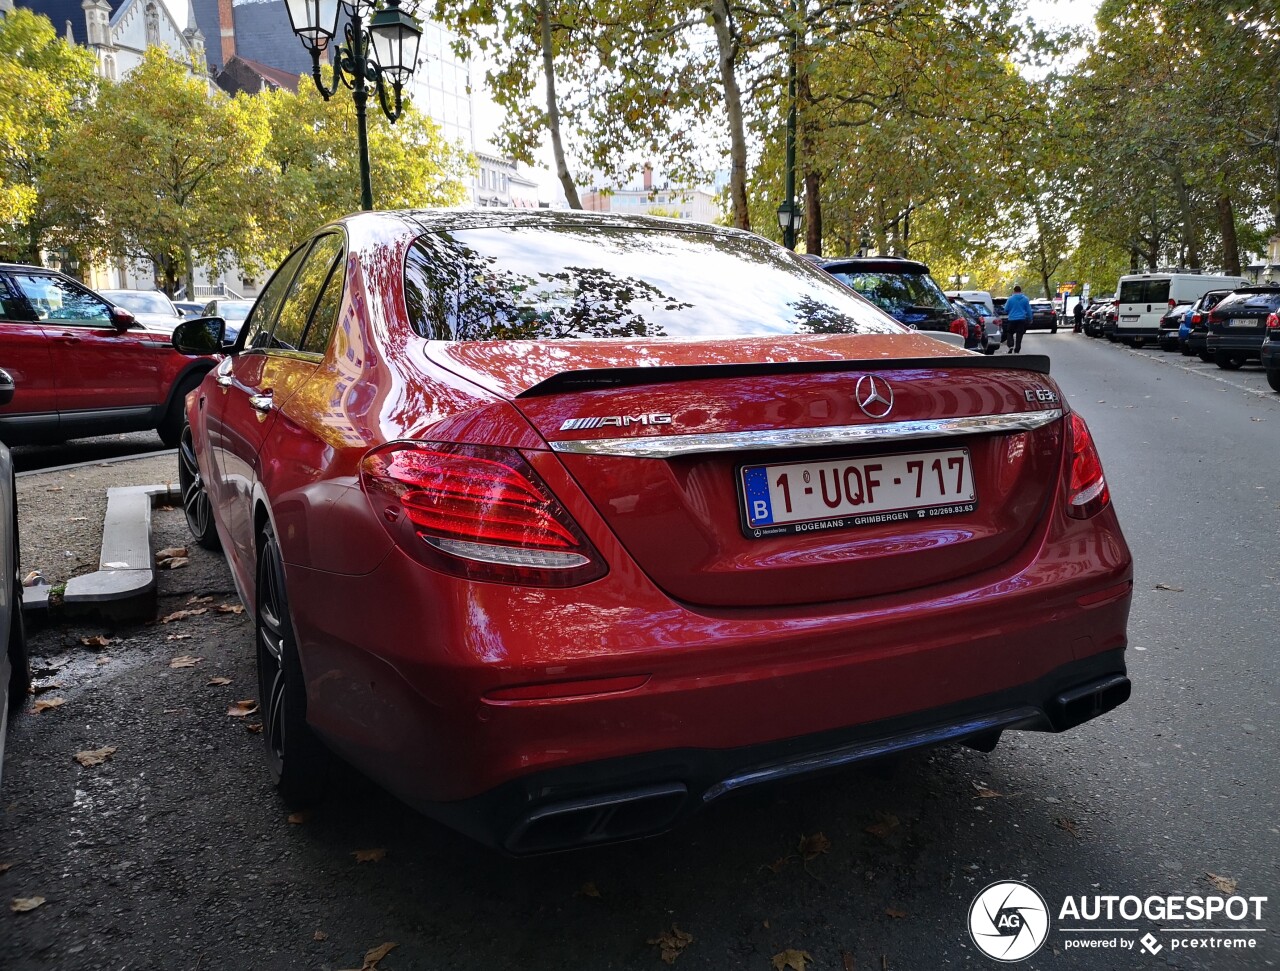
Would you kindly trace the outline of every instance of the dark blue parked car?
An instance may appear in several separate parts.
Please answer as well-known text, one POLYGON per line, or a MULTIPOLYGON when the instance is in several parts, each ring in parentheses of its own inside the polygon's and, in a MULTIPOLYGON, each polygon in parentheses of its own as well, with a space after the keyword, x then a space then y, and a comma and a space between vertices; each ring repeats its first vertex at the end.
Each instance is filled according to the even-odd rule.
POLYGON ((826 261, 821 265, 824 270, 861 294, 902 323, 923 331, 949 331, 957 315, 942 290, 929 274, 928 266, 920 262, 896 257, 851 257, 826 261))

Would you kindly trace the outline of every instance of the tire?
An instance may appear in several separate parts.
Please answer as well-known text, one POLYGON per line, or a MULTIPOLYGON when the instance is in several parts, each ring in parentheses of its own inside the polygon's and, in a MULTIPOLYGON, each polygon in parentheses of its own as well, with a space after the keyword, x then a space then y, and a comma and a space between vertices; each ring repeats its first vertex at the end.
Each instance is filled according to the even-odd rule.
POLYGON ((1189 346, 1185 341, 1179 341, 1179 349, 1182 355, 1187 357, 1192 356, 1193 352, 1189 346))
POLYGON ((222 548, 214 520, 211 502, 199 468, 193 445, 190 423, 184 423, 178 445, 179 457, 179 482, 184 512, 189 530, 198 545, 205 549, 216 552, 222 548))
POLYGON ((1237 370, 1243 365, 1244 359, 1242 355, 1220 350, 1214 352, 1213 361, 1219 368, 1226 370, 1237 370))
POLYGON ((997 347, 995 346, 986 346, 984 349, 984 354, 989 356, 995 354, 997 347))
POLYGON ((268 768, 282 798, 290 808, 302 809, 320 802, 326 794, 333 758, 306 722, 307 701, 304 676, 298 655, 288 602, 282 556, 273 530, 268 522, 260 534, 256 591, 255 634, 259 688, 259 701, 264 727, 262 734, 268 750, 268 768))
POLYGON ((1050 327, 1050 334, 1056 334, 1058 329, 1056 325, 1050 327))
MULTIPOLYGON (((8 687, 9 709, 13 718, 26 704, 31 685, 31 675, 22 608, 22 592, 20 558, 20 550, 16 512, 15 508, 12 529, 14 574, 12 581, 11 606, 7 648, 12 670, 8 687)), ((13 492, 16 501, 16 486, 13 492)))
POLYGON ((157 431, 163 443, 170 448, 178 447, 185 422, 185 397, 203 381, 204 373, 185 376, 180 383, 165 416, 157 427, 157 431))
POLYGON ((1207 350, 1196 352, 1197 355, 1202 362, 1207 364, 1214 363, 1214 357, 1207 350))
POLYGON ((1267 369, 1266 374, 1267 380, 1269 385, 1274 392, 1280 393, 1280 368, 1276 369, 1267 369))

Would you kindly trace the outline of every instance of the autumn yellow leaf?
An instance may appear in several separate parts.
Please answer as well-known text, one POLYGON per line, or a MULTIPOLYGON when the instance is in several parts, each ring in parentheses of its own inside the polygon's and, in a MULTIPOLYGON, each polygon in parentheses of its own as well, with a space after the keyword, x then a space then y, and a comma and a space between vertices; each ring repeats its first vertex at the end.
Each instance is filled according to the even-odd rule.
POLYGON ((661 932, 657 937, 647 940, 649 944, 659 947, 661 961, 672 965, 684 950, 694 939, 692 935, 681 930, 673 924, 671 930, 661 932))
POLYGON ((258 709, 258 705, 255 699, 245 699, 233 703, 227 710, 227 715, 234 717, 244 717, 256 713, 258 709))
POLYGON ((217 606, 216 611, 223 614, 232 614, 236 615, 243 614, 244 610, 243 605, 237 604, 236 605, 224 603, 217 606))
POLYGON ((216 676, 207 681, 207 686, 224 686, 232 683, 232 679, 222 676, 216 676))
POLYGON ((370 849, 356 850, 351 853, 357 863, 378 862, 384 859, 386 855, 386 848, 374 848, 370 849))
POLYGON ((798 851, 804 861, 808 862, 820 855, 828 852, 831 846, 829 839, 821 832, 807 836, 802 836, 799 843, 798 851))
POLYGON ((378 971, 378 963, 388 955, 392 949, 398 946, 395 942, 388 942, 371 949, 366 952, 361 968, 357 969, 352 969, 352 971, 378 971))
POLYGON ((260 734, 263 729, 262 723, 246 723, 244 727, 249 732, 255 734, 260 734))
POLYGON ((161 618, 160 623, 166 625, 170 623, 201 615, 208 613, 208 607, 201 607, 192 609, 182 609, 171 613, 161 618))
POLYGON ((215 598, 211 595, 209 596, 192 596, 187 602, 188 606, 212 603, 215 598))
POLYGON ((772 961, 775 971, 784 971, 789 968, 793 971, 805 971, 807 963, 813 960, 809 952, 795 949, 787 949, 773 956, 772 961))
POLYGON ((74 757, 83 767, 89 767, 101 765, 117 751, 117 746, 106 746, 102 748, 78 751, 74 757))
POLYGON ((170 559, 188 557, 189 551, 186 547, 165 548, 155 553, 155 559, 157 562, 170 559))
POLYGON ((32 714, 38 714, 44 711, 58 708, 65 704, 65 699, 61 697, 54 697, 52 698, 41 698, 35 701, 32 708, 32 714))
POLYGON ((1234 895, 1237 889, 1238 883, 1237 879, 1212 873, 1213 872, 1206 872, 1207 881, 1216 889, 1220 892, 1226 895, 1234 895))
POLYGON ((313 940, 319 942, 326 941, 328 936, 327 933, 321 930, 316 930, 313 935, 313 940))
POLYGON ((171 659, 169 666, 172 669, 190 668, 195 666, 204 658, 191 656, 179 656, 171 659))
POLYGON ((895 815, 884 813, 879 813, 877 822, 865 827, 865 832, 875 836, 883 840, 887 840, 891 832, 895 829, 899 827, 900 823, 898 819, 895 815))
POLYGON ((91 635, 80 639, 81 645, 92 647, 105 647, 115 642, 114 639, 101 635, 91 635))
POLYGON ((885 910, 885 915, 891 918, 898 919, 906 918, 908 915, 907 911, 891 907, 885 910))
POLYGON ((46 898, 35 896, 36 897, 18 898, 12 898, 10 905, 10 910, 15 913, 20 913, 32 911, 46 903, 46 898))
POLYGON ((189 565, 189 559, 185 557, 177 557, 169 559, 161 560, 157 563, 158 568, 162 569, 173 570, 185 567, 189 565))

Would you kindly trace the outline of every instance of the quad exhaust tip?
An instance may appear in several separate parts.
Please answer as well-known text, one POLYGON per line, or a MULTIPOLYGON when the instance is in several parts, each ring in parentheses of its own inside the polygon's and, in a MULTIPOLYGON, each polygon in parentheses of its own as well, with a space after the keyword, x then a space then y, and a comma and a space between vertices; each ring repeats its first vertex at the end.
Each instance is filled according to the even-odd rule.
POLYGON ((515 854, 532 854, 636 838, 659 832, 670 827, 687 801, 688 791, 683 783, 671 783, 615 792, 544 805, 525 814, 512 829, 505 841, 505 849, 515 854))

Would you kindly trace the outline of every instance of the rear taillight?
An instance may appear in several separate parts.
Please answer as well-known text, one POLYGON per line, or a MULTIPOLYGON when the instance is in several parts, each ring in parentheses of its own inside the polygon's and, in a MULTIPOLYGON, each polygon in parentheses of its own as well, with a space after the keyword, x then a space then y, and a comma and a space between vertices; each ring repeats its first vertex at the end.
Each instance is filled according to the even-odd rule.
POLYGON ((1199 324, 1203 322, 1203 317, 1201 313, 1197 312, 1192 314, 1190 323, 1194 326, 1199 324))
POLYGON ((1222 315, 1216 312, 1211 312, 1208 316, 1207 324, 1221 323, 1224 319, 1222 315))
POLYGON ((950 332, 962 336, 967 336, 969 328, 966 319, 961 317, 957 317, 950 322, 950 332))
POLYGON ((1110 497, 1100 458, 1086 423, 1077 413, 1072 412, 1069 417, 1071 430, 1070 443, 1072 449, 1067 511, 1069 516, 1080 519, 1091 517, 1108 505, 1110 497))
POLYGON ((521 454, 513 449, 431 442, 400 442, 377 449, 364 458, 361 469, 362 485, 380 520, 400 546, 427 566, 471 579, 540 586, 566 587, 585 583, 603 576, 608 571, 601 557, 521 454))
POLYGON ((1272 312, 1267 318, 1266 323, 1266 329, 1270 337, 1280 336, 1280 314, 1272 312))
POLYGON ((1173 299, 1168 299, 1168 306, 1169 310, 1173 310, 1176 305, 1176 301, 1173 299))

